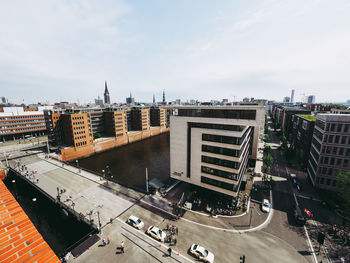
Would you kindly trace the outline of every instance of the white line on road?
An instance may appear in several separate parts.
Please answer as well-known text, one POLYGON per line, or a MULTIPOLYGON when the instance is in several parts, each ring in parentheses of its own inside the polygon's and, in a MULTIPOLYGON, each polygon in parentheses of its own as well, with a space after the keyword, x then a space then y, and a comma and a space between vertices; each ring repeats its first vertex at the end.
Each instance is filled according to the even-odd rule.
POLYGON ((311 252, 313 256, 314 262, 317 263, 318 263, 313 247, 313 246, 309 237, 307 229, 305 225, 304 224, 304 228, 308 243, 311 250, 311 252))
MULTIPOLYGON (((164 247, 166 250, 167 251, 169 247, 162 243, 154 239, 142 232, 136 230, 124 221, 119 218, 116 219, 125 225, 129 228, 133 230, 133 232, 141 233, 142 235, 142 236, 146 237, 154 242, 156 242, 160 247, 164 247)), ((186 257, 182 254, 175 250, 172 250, 173 253, 181 257, 189 262, 194 263, 195 263, 194 261, 186 257)), ((164 253, 166 253, 165 251, 164 253)))
MULTIPOLYGON (((179 219, 194 224, 208 228, 218 230, 235 233, 253 232, 254 231, 259 230, 269 223, 273 215, 272 202, 272 191, 270 191, 270 197, 271 209, 268 216, 264 222, 258 226, 248 229, 238 230, 223 228, 216 227, 199 223, 182 217, 179 219)), ((175 216, 171 213, 159 207, 147 202, 143 200, 139 200, 142 202, 153 207, 162 211, 168 214, 175 216)))

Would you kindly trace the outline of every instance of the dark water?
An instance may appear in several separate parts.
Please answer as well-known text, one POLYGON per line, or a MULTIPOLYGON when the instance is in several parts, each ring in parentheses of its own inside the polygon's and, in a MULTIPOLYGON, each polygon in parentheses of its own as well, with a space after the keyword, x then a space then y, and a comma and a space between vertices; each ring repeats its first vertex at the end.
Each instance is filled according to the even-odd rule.
POLYGON ((170 168, 170 138, 169 133, 159 135, 134 143, 133 143, 88 157, 79 161, 80 166, 98 173, 102 174, 102 170, 107 171, 106 166, 108 165, 111 173, 116 180, 135 187, 145 189, 145 171, 148 167, 148 176, 150 181, 153 178, 157 178, 164 183, 169 180, 170 168))
POLYGON ((59 205, 48 198, 20 177, 13 172, 11 170, 4 181, 5 184, 12 193, 24 211, 56 255, 60 257, 64 255, 89 237, 88 236, 97 232, 89 225, 77 219, 71 214, 65 214, 59 205), (33 202, 32 198, 36 198, 36 202, 33 202), (11 182, 15 179, 15 183, 11 182))

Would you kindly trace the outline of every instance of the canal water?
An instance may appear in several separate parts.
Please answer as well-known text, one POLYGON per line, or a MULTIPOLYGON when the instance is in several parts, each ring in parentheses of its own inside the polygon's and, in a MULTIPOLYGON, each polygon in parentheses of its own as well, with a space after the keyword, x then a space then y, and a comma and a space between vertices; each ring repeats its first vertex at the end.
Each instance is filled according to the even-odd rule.
POLYGON ((149 180, 156 178, 165 184, 169 180, 170 168, 170 138, 169 133, 154 136, 138 142, 133 143, 97 154, 84 159, 79 160, 79 166, 97 173, 102 174, 102 170, 105 170, 107 174, 109 169, 115 180, 121 182, 127 185, 142 189, 146 188, 145 184, 146 180, 145 173, 147 167, 148 171, 148 176, 149 180))

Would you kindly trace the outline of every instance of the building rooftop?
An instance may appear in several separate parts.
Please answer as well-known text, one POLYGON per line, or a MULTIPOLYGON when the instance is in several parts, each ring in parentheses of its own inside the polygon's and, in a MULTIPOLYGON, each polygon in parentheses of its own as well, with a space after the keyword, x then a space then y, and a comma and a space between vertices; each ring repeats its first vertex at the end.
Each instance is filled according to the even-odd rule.
POLYGON ((32 223, 21 207, 2 181, 0 179, 0 262, 39 262, 60 262, 55 254, 32 223))
POLYGON ((299 116, 310 121, 314 121, 312 122, 316 121, 316 116, 310 115, 306 115, 300 114, 297 116, 299 116))

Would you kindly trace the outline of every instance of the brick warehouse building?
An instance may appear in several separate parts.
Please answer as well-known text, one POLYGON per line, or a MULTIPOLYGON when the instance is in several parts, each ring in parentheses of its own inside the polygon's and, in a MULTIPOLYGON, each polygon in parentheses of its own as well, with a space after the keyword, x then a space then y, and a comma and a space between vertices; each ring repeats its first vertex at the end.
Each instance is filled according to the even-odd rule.
POLYGON ((132 108, 80 109, 68 111, 63 110, 49 111, 44 111, 46 125, 49 135, 49 141, 50 145, 58 147, 63 161, 67 161, 91 155, 97 152, 99 152, 123 145, 165 132, 170 130, 166 126, 167 120, 164 118, 166 109, 154 109, 160 115, 157 117, 160 121, 151 123, 150 116, 150 109, 143 107, 134 107, 132 108))

